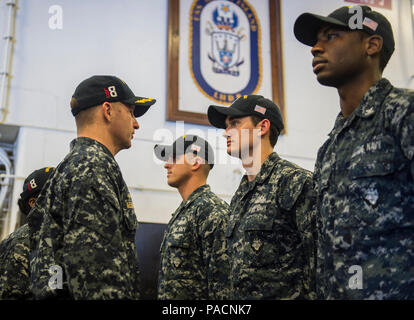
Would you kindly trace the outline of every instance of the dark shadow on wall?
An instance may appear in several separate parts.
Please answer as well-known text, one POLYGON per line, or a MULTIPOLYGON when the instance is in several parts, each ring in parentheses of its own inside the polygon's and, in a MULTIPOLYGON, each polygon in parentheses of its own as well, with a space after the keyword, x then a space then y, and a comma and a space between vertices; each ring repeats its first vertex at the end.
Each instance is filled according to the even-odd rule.
POLYGON ((138 253, 141 281, 141 299, 148 300, 153 300, 157 298, 157 290, 158 274, 160 262, 160 247, 167 224, 145 223, 140 223, 136 232, 135 241, 138 253))

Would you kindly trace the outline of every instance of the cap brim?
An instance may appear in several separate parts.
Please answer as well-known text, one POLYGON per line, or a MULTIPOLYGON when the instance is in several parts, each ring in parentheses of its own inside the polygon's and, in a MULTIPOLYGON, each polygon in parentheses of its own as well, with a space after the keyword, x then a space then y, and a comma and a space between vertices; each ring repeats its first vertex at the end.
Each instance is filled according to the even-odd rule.
POLYGON ((166 162, 169 158, 172 153, 172 146, 164 145, 158 145, 158 144, 154 146, 154 152, 157 158, 162 161, 166 162))
POLYGON ((242 117, 247 115, 245 113, 238 110, 236 108, 219 106, 210 105, 208 109, 208 114, 207 112, 209 122, 215 127, 223 129, 226 129, 226 126, 225 121, 228 115, 229 116, 238 116, 242 117))
POLYGON ((326 17, 314 14, 308 13, 304 13, 298 17, 294 25, 294 33, 296 38, 305 45, 312 46, 316 45, 317 34, 323 25, 328 24, 348 28, 348 25, 336 19, 330 17, 326 17))
POLYGON ((124 101, 126 103, 133 105, 135 105, 134 114, 135 117, 139 117, 145 114, 148 110, 156 101, 156 99, 141 97, 134 97, 124 101))

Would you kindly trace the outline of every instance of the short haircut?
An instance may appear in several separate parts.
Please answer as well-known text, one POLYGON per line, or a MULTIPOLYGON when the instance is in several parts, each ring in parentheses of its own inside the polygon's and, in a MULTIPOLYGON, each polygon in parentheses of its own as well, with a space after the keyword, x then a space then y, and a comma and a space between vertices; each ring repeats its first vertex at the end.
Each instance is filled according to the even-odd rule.
MULTIPOLYGON (((96 106, 80 111, 75 117, 75 121, 78 128, 81 128, 85 126, 94 122, 94 111, 96 106)), ((73 109, 79 105, 77 100, 76 98, 72 98, 70 103, 70 107, 73 109)))
MULTIPOLYGON (((379 54, 379 67, 381 72, 381 74, 387 65, 391 57, 386 51, 386 50, 383 46, 379 54)), ((368 38, 371 35, 363 31, 359 31, 359 33, 361 40, 368 38)))
MULTIPOLYGON (((276 126, 271 123, 270 125, 269 140, 272 147, 274 147, 276 144, 280 133, 277 129, 276 126)), ((252 122, 255 126, 261 121, 265 119, 258 117, 260 116, 252 115, 250 117, 252 122)))
POLYGON ((197 154, 198 153, 194 151, 192 152, 188 152, 184 155, 190 155, 192 157, 199 157, 202 161, 201 167, 202 171, 206 177, 208 176, 210 171, 212 168, 212 164, 209 164, 207 160, 205 159, 204 159, 197 154))

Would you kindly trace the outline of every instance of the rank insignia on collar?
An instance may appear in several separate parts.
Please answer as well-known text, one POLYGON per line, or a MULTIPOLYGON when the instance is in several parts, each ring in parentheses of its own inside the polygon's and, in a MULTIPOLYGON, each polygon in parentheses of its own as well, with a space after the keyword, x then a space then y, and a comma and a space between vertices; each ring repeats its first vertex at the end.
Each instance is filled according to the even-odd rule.
POLYGON ((256 239, 255 239, 252 244, 252 246, 255 251, 259 251, 262 246, 262 242, 260 240, 256 239))

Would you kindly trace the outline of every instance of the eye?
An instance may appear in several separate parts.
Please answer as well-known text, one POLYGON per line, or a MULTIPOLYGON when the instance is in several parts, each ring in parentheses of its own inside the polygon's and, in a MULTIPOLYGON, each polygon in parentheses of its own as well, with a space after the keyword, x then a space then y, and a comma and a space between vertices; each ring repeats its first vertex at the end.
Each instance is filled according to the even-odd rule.
POLYGON ((230 120, 230 125, 233 127, 237 125, 238 123, 238 121, 236 120, 232 120, 231 122, 230 120))
POLYGON ((327 40, 331 40, 339 36, 339 33, 333 32, 331 32, 327 34, 327 40))
POLYGON ((130 115, 134 117, 134 111, 135 107, 134 106, 130 106, 128 107, 129 111, 129 113, 132 114, 130 115))

